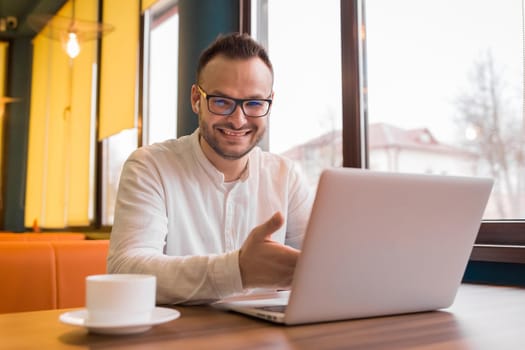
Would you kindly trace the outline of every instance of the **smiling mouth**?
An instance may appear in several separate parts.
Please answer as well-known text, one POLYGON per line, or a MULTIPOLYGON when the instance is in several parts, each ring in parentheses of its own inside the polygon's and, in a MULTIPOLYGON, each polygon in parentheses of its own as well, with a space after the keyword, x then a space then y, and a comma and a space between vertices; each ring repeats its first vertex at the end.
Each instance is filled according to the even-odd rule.
POLYGON ((242 137, 247 135, 251 133, 251 130, 247 129, 239 130, 235 130, 222 128, 218 128, 219 131, 223 134, 227 136, 238 137, 242 137))

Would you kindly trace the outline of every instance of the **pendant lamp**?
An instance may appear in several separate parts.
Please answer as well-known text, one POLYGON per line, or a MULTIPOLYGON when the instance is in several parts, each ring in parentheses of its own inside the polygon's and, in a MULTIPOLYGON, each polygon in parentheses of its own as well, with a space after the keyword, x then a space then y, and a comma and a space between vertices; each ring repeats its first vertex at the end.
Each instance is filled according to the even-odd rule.
POLYGON ((75 0, 72 0, 72 12, 71 17, 48 14, 36 14, 28 16, 28 23, 32 29, 38 32, 42 31, 45 36, 53 40, 60 41, 65 51, 70 58, 74 59, 80 53, 82 43, 86 41, 99 39, 104 35, 114 30, 113 26, 109 24, 93 21, 81 20, 76 17, 76 11, 75 0))

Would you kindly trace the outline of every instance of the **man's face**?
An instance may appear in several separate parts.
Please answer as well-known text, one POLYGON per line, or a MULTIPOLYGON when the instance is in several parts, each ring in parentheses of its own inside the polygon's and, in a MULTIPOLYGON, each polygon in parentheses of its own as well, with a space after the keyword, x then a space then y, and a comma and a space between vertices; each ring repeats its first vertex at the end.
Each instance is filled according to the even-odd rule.
MULTIPOLYGON (((207 101, 194 84, 192 88, 192 104, 194 112, 198 113, 200 133, 207 145, 203 145, 203 149, 206 154, 213 151, 222 158, 231 160, 240 159, 252 150, 262 138, 266 130, 267 116, 258 118, 246 117, 239 105, 230 116, 222 116, 211 113, 207 106, 207 101)), ((201 73, 200 86, 207 94, 242 99, 252 98, 257 99, 265 99, 273 97, 272 88, 272 75, 270 70, 260 58, 242 59, 230 59, 219 55, 211 60, 204 68, 201 73)))

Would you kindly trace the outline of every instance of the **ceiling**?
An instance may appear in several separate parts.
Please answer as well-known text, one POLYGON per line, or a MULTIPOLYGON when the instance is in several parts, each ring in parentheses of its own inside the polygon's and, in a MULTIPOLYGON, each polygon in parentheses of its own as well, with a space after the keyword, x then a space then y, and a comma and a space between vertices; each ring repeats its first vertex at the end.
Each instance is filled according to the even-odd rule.
POLYGON ((30 14, 55 14, 68 0, 0 0, 0 41, 12 40, 21 37, 33 37, 37 32, 29 26, 27 19, 30 14))

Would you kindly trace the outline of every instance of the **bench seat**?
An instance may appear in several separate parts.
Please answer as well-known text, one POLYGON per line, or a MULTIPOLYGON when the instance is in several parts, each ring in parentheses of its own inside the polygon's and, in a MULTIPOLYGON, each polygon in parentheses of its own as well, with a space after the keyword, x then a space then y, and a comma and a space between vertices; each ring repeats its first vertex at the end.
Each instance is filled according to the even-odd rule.
POLYGON ((109 240, 55 240, 44 241, 39 240, 35 241, 0 241, 0 279, 2 283, 0 290, 0 313, 42 310, 60 308, 85 307, 85 278, 89 275, 106 273, 106 261, 109 245, 109 240))

